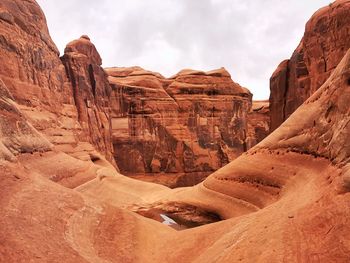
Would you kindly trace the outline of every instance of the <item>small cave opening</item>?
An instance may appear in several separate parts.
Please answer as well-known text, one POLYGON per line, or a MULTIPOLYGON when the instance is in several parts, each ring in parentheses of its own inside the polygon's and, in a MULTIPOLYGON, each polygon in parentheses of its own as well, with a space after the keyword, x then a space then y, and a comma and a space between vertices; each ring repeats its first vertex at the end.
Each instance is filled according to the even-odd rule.
POLYGON ((350 76, 347 80, 347 85, 349 85, 350 87, 350 76))
POLYGON ((174 202, 170 202, 168 203, 156 204, 145 207, 141 207, 133 211, 145 217, 155 220, 171 227, 177 230, 183 230, 198 227, 204 225, 213 223, 224 220, 220 215, 215 212, 196 206, 184 203, 174 202))
POLYGON ((108 167, 110 166, 108 162, 102 158, 95 154, 91 154, 90 152, 89 156, 90 154, 90 160, 96 165, 98 165, 104 167, 108 167))
POLYGON ((90 153, 90 158, 93 163, 95 163, 101 160, 98 156, 94 155, 91 155, 90 153))

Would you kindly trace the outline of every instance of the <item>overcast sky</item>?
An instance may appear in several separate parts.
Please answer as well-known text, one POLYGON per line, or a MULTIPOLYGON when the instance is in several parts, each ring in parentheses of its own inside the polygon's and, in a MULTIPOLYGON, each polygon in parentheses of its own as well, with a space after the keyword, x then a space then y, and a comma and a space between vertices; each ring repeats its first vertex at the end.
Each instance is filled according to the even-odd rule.
POLYGON ((269 95, 269 79, 274 70, 283 59, 289 58, 300 41, 303 34, 306 22, 317 9, 328 4, 331 0, 170 0, 71 0, 67 1, 47 0, 37 0, 46 14, 51 35, 56 44, 62 53, 65 46, 68 42, 79 37, 84 34, 88 35, 96 46, 103 60, 103 66, 132 66, 137 65, 149 70, 156 71, 168 77, 185 68, 208 70, 221 67, 225 67, 230 73, 233 80, 250 89, 254 95, 254 99, 267 99, 269 95))

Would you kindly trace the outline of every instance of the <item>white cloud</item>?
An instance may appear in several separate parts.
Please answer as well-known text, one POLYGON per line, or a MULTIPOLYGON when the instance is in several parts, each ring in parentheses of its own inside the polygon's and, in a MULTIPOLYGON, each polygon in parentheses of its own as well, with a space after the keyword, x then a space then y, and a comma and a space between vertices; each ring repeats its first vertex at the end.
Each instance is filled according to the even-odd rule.
POLYGON ((207 70, 223 66, 227 68, 234 80, 252 91, 255 99, 266 99, 269 95, 269 78, 279 62, 290 56, 302 37, 306 21, 319 8, 330 2, 323 0, 304 1, 270 0, 261 1, 253 0, 142 0, 102 0, 98 1, 90 0, 72 0, 68 1, 38 0, 46 15, 51 35, 61 52, 67 43, 83 34, 88 34, 97 47, 104 61, 104 66, 124 66, 139 65, 150 70, 157 71, 166 76, 172 75, 184 68, 191 68, 207 70))

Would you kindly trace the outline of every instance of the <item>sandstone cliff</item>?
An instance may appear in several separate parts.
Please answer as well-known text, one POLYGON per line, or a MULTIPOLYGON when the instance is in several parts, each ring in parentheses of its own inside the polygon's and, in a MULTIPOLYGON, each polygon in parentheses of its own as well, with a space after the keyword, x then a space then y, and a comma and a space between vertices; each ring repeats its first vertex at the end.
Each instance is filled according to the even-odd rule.
POLYGON ((324 83, 338 64, 350 46, 350 1, 346 0, 339 0, 317 11, 306 24, 305 33, 299 45, 290 59, 282 62, 273 74, 270 80, 271 131, 275 129, 284 121, 311 95, 324 83))
POLYGON ((184 70, 172 77, 167 79, 157 73, 144 70, 138 67, 131 68, 106 68, 113 91, 112 102, 112 118, 113 140, 116 161, 122 172, 128 174, 157 174, 162 173, 173 174, 177 176, 186 175, 188 182, 196 183, 209 173, 221 167, 241 154, 266 136, 268 131, 268 122, 262 123, 257 117, 260 113, 252 109, 251 95, 249 91, 231 80, 230 74, 224 69, 207 72, 188 70, 184 70))
POLYGON ((269 101, 253 101, 251 110, 248 113, 247 119, 248 121, 248 132, 246 141, 248 150, 260 142, 266 137, 270 134, 270 110, 269 101))
POLYGON ((67 75, 72 85, 74 102, 76 107, 78 120, 84 132, 85 137, 79 139, 89 141, 112 163, 114 163, 113 149, 111 141, 110 106, 110 98, 112 91, 107 79, 107 75, 101 66, 102 60, 95 47, 87 36, 82 36, 80 39, 73 41, 67 45, 62 61, 66 68, 67 75))
POLYGON ((81 160, 94 160, 106 157, 110 162, 114 163, 110 133, 108 105, 104 100, 108 99, 110 90, 106 75, 101 67, 101 60, 96 50, 87 38, 83 38, 68 45, 65 56, 63 57, 64 65, 60 59, 58 50, 49 35, 44 14, 34 0, 24 1, 13 1, 5 0, 0 2, 0 77, 9 91, 18 108, 22 113, 39 132, 43 133, 48 140, 54 145, 56 150, 61 150, 81 160))
POLYGON ((109 81, 105 72, 101 67, 102 60, 96 48, 86 35, 68 44, 61 59, 55 45, 50 38, 43 13, 33 0, 20 3, 5 0, 0 4, 0 49, 0 76, 20 110, 33 126, 51 142, 56 150, 65 152, 78 159, 95 162, 105 158, 116 166, 115 159, 123 172, 130 174, 158 174, 162 173, 175 175, 172 179, 181 181, 178 185, 195 184, 211 172, 223 166, 260 141, 267 133, 261 131, 267 128, 257 116, 258 112, 252 110, 251 93, 232 81, 228 72, 224 69, 208 72, 184 70, 171 78, 167 79, 157 73, 146 71, 140 68, 118 68, 108 69, 109 81))
POLYGON ((15 161, 17 155, 26 153, 43 152, 52 150, 52 146, 49 141, 36 130, 32 126, 26 119, 18 108, 12 95, 4 84, 0 79, 0 154, 0 160, 15 161))

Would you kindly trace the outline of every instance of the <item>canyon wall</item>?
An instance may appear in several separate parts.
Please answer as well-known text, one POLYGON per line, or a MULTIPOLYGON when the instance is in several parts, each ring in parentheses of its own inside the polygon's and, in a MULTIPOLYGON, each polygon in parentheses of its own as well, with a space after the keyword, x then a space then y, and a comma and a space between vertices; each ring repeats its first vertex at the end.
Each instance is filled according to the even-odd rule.
POLYGON ((305 33, 299 45, 292 55, 290 59, 286 60, 281 63, 273 74, 270 80, 270 101, 271 123, 271 130, 275 129, 284 121, 311 95, 324 83, 333 71, 350 47, 350 1, 346 0, 339 0, 317 11, 306 24, 305 33))
MULTIPOLYGON (((112 129, 114 139, 131 143, 130 139, 156 141, 171 150, 186 143, 189 133, 197 138, 191 151, 197 153, 197 146, 215 152, 221 142, 227 146, 230 142, 224 135, 237 126, 247 127, 246 135, 235 133, 233 154, 263 138, 267 125, 266 115, 269 111, 267 102, 251 102, 249 93, 231 80, 223 69, 212 72, 183 71, 170 79, 164 79, 161 75, 138 68, 109 69, 109 86, 95 49, 86 36, 69 44, 62 61, 50 42, 40 9, 33 0, 1 0, 0 7, 0 97, 0 262, 202 262, 350 262, 350 49, 325 83, 292 114, 290 118, 263 141, 208 177, 204 182, 192 187, 173 190, 163 186, 133 180, 118 173, 115 168, 102 160, 109 138, 103 134, 112 129), (168 226, 170 218, 189 227, 219 220, 215 223, 185 231, 176 231, 168 226), (159 222, 136 215, 134 211, 144 215, 151 211, 159 222), (223 106, 214 100, 217 96, 223 100, 223 106), (109 125, 103 116, 116 122, 109 125), (250 108, 248 112, 239 112, 244 107, 250 108), (102 137, 100 141, 94 135, 95 131, 102 137), (202 135, 209 140, 200 142, 202 135), (230 113, 235 115, 228 121, 230 113)), ((125 159, 133 157, 131 151, 125 151, 125 159)), ((197 159, 193 158, 197 167, 202 167, 197 159)), ((156 159, 154 167, 163 167, 157 163, 156 159)))
POLYGON ((247 139, 246 140, 248 150, 254 146, 260 142, 269 135, 270 131, 270 115, 269 100, 264 100, 262 101, 253 101, 251 110, 248 113, 247 119, 248 129, 247 139))
POLYGON ((66 153, 80 160, 95 162, 105 159, 129 175, 147 174, 172 175, 184 185, 195 184, 206 176, 229 162, 254 145, 268 134, 268 124, 266 107, 252 107, 252 96, 248 90, 233 82, 228 72, 224 68, 208 72, 184 70, 170 78, 165 78, 158 73, 150 72, 137 67, 131 68, 113 68, 105 70, 101 67, 102 59, 87 35, 69 43, 66 48, 62 57, 49 35, 44 14, 34 0, 24 2, 4 0, 0 4, 0 78, 22 117, 45 138, 52 149, 66 153))
POLYGON ((105 74, 101 66, 101 60, 93 44, 85 37, 71 43, 67 47, 62 62, 59 56, 59 52, 50 37, 43 12, 34 0, 24 1, 13 1, 5 0, 0 2, 0 77, 21 113, 31 124, 36 129, 44 135, 56 150, 63 151, 79 159, 89 160, 106 157, 110 162, 115 164, 113 156, 113 149, 110 136, 108 101, 109 95, 111 90, 105 74))
POLYGON ((184 70, 170 78, 165 78, 158 73, 150 72, 138 67, 130 68, 106 68, 113 91, 112 100, 112 119, 113 141, 116 161, 122 172, 129 175, 142 174, 172 174, 177 176, 186 175, 187 181, 198 182, 211 172, 223 166, 254 145, 268 134, 269 128, 267 105, 252 108, 252 95, 248 90, 233 82, 229 73, 223 68, 217 70, 206 72, 191 70, 184 70))

